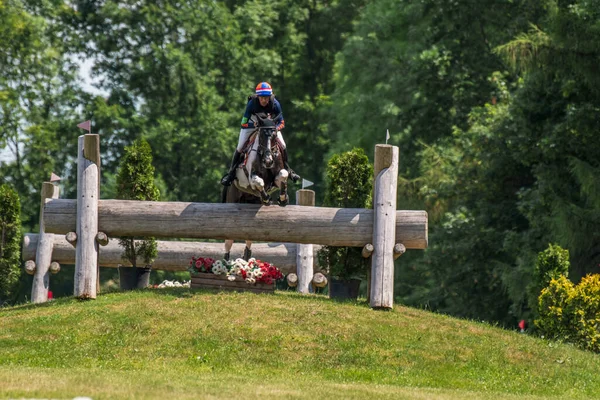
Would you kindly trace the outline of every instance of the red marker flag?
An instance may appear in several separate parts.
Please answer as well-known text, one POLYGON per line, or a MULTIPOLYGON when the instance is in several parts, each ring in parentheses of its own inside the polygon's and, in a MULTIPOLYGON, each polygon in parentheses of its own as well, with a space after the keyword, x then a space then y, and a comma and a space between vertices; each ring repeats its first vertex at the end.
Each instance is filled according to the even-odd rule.
POLYGON ((90 134, 91 132, 91 120, 87 120, 87 121, 81 123, 77 125, 77 127, 88 131, 90 134))

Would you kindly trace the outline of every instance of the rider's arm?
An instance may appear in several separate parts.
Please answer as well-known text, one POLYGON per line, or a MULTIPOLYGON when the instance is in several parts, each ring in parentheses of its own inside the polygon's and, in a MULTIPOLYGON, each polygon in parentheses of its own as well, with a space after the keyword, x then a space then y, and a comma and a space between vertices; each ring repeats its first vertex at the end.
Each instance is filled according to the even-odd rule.
POLYGON ((277 125, 277 129, 278 131, 282 130, 285 126, 285 122, 283 116, 282 109, 280 103, 275 99, 274 98, 273 102, 275 114, 279 116, 278 117, 276 121, 275 121, 277 125))
POLYGON ((250 118, 252 114, 252 108, 253 108, 252 104, 252 100, 250 100, 247 104, 241 123, 241 128, 255 128, 254 123, 250 118))

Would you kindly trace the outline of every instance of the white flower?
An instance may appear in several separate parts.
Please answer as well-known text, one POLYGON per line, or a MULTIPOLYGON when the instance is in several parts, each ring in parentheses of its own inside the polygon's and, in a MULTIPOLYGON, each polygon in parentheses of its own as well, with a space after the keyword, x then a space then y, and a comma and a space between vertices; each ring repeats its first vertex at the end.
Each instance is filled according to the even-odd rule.
POLYGON ((236 278, 235 275, 228 275, 227 278, 229 281, 235 281, 236 278))
POLYGON ((223 262, 220 260, 218 260, 213 263, 213 269, 216 265, 217 268, 222 268, 223 266, 223 262))

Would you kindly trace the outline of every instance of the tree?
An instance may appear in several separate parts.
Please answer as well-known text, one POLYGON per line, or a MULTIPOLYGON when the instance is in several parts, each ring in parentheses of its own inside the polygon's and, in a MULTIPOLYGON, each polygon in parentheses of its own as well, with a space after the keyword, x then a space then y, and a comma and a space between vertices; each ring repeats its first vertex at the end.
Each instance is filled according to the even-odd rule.
MULTIPOLYGON (((138 139, 132 145, 125 148, 125 154, 120 166, 119 172, 117 178, 117 199, 127 200, 158 201, 160 194, 154 183, 154 168, 152 165, 152 153, 149 143, 143 139, 138 139)), ((133 268, 137 268, 140 260, 144 263, 144 266, 151 265, 157 255, 157 244, 155 238, 144 238, 124 237, 119 239, 119 243, 124 249, 123 259, 132 264, 133 268)))
POLYGON ((20 244, 22 240, 20 214, 20 203, 19 198, 15 190, 8 185, 4 184, 0 186, 0 305, 4 301, 9 301, 13 299, 16 294, 16 289, 21 272, 20 251, 20 244))
POLYGON ((534 267, 537 255, 550 242, 557 243, 571 253, 570 276, 576 281, 589 272, 595 272, 600 259, 598 226, 600 222, 599 185, 594 177, 600 172, 598 158, 600 148, 597 139, 599 87, 590 67, 600 60, 596 25, 600 10, 597 5, 587 2, 569 2, 550 7, 539 25, 498 49, 509 65, 515 57, 519 68, 513 71, 520 79, 504 79, 505 74, 493 74, 490 81, 495 84, 496 100, 470 111, 468 129, 455 128, 451 138, 442 139, 422 152, 420 189, 424 198, 440 207, 441 225, 432 226, 431 246, 423 259, 414 263, 413 287, 404 289, 403 295, 409 304, 430 304, 435 310, 514 325, 518 319, 531 317, 535 312, 528 304, 528 288, 534 278, 534 267), (490 286, 488 292, 477 290, 481 285, 490 286), (454 304, 447 302, 453 293, 457 294, 454 304), (420 282, 416 277, 428 277, 420 282), (456 230, 460 226, 469 228, 456 230))
POLYGON ((76 154, 76 124, 78 120, 76 108, 80 103, 81 93, 77 84, 77 69, 74 62, 65 55, 66 51, 64 25, 60 23, 60 14, 65 7, 61 7, 62 1, 50 2, 11 1, 0 2, 0 88, 0 148, 8 148, 14 158, 1 168, 0 178, 12 184, 22 200, 23 224, 31 229, 37 225, 39 217, 39 190, 43 181, 48 180, 52 171, 60 174, 76 154))
POLYGON ((484 2, 427 0, 418 2, 390 0, 378 0, 368 4, 361 15, 352 34, 346 42, 336 64, 336 90, 334 95, 335 125, 331 128, 337 135, 333 153, 355 145, 368 149, 384 140, 386 129, 389 128, 392 142, 400 147, 400 173, 409 179, 418 177, 419 153, 423 143, 432 144, 439 138, 451 136, 454 127, 467 130, 469 123, 468 117, 473 107, 480 106, 496 95, 494 85, 488 79, 493 72, 505 70, 504 61, 492 50, 527 28, 529 21, 536 21, 544 5, 536 1, 508 2, 497 0, 484 2))
MULTIPOLYGON (((372 201, 372 185, 373 169, 363 149, 355 148, 350 151, 334 156, 329 160, 327 168, 327 188, 324 205, 329 207, 352 208, 370 208, 372 201)), ((361 256, 362 249, 358 247, 345 247, 323 246, 318 255, 321 265, 327 267, 330 276, 343 280, 362 278, 366 276, 367 268, 367 261, 361 256)))

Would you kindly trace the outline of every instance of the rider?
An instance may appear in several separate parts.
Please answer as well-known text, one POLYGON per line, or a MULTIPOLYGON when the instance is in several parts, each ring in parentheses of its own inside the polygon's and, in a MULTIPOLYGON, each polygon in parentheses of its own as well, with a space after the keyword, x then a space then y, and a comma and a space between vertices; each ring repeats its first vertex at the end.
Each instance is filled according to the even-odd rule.
POLYGON ((290 178, 295 182, 299 180, 300 176, 298 175, 289 167, 287 155, 286 145, 280 130, 284 128, 285 124, 280 103, 276 100, 270 84, 266 82, 262 82, 257 85, 255 94, 249 98, 241 123, 241 128, 237 147, 233 157, 229 171, 221 180, 221 184, 228 186, 232 183, 235 177, 235 171, 241 159, 241 152, 247 140, 255 129, 254 121, 250 118, 255 114, 264 113, 273 116, 277 116, 276 122, 277 138, 283 150, 284 167, 288 170, 290 178))

